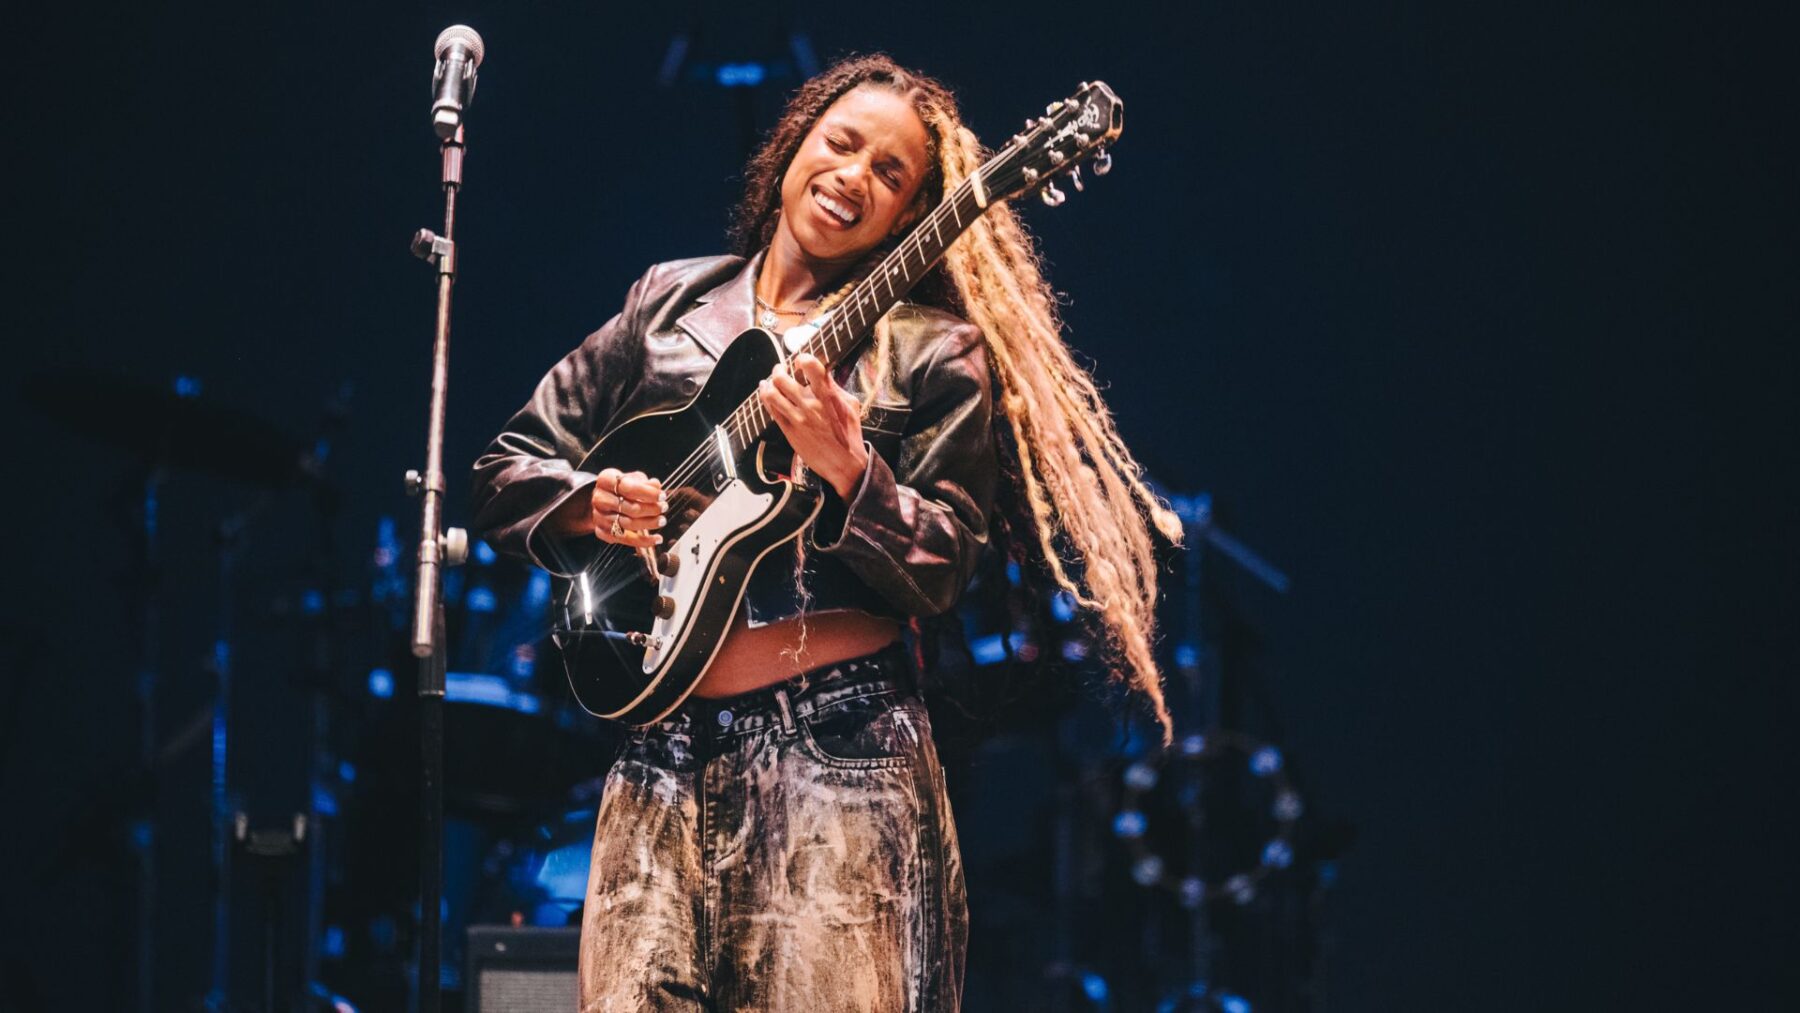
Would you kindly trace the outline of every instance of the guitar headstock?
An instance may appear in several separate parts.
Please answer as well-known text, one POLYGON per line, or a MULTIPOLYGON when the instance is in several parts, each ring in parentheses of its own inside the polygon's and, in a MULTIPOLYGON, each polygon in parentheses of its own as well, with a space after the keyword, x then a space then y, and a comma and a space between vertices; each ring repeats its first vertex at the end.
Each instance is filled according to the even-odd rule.
POLYGON ((980 168, 981 184, 994 199, 1007 199, 1040 189, 1045 203, 1054 206, 1062 203, 1066 196, 1052 184, 1055 177, 1068 174, 1077 189, 1081 189, 1080 163, 1092 157, 1094 175, 1104 175, 1111 169, 1111 159, 1106 149, 1122 132, 1123 103, 1104 82, 1083 83, 1074 95, 1048 106, 1042 118, 1026 120, 1025 128, 980 168))

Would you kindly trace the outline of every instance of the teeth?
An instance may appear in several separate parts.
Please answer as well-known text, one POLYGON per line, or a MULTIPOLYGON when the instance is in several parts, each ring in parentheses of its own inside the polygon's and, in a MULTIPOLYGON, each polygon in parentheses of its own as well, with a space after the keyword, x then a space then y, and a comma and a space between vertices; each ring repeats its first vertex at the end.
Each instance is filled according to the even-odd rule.
POLYGON ((855 223, 856 215, 848 208, 820 191, 814 191, 815 202, 832 214, 847 224, 855 223))

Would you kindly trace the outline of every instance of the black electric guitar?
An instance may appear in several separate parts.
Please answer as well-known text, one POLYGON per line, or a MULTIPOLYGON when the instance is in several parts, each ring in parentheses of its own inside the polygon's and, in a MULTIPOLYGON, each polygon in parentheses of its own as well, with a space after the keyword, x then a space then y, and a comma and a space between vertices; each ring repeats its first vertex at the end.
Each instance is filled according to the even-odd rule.
POLYGON ((705 673, 721 644, 752 572, 766 554, 799 534, 822 506, 819 492, 784 475, 788 455, 770 445, 774 427, 755 391, 792 348, 814 354, 830 369, 859 347, 877 321, 939 260, 948 246, 991 205, 1038 189, 1052 207, 1065 199, 1051 181, 1067 172, 1081 188, 1079 163, 1093 155, 1096 176, 1111 169, 1105 147, 1122 131, 1122 103, 1106 84, 1095 82, 1050 107, 954 190, 824 319, 780 337, 758 327, 745 331, 728 346, 703 387, 685 407, 637 416, 611 429, 578 465, 586 473, 615 468, 658 476, 669 505, 660 554, 605 543, 572 582, 557 609, 554 632, 574 694, 583 707, 599 716, 641 725, 656 721, 683 702, 705 673))

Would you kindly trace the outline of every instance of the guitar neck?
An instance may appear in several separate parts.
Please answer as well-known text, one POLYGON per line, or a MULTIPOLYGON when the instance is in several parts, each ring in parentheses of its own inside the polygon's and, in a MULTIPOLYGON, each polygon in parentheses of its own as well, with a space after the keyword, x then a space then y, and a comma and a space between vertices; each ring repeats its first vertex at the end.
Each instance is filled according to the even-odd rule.
MULTIPOLYGON (((832 310, 815 334, 798 350, 818 357, 830 370, 845 360, 872 333, 872 325, 900 301, 941 258, 948 247, 991 205, 979 170, 963 182, 911 230, 910 234, 832 310)), ((773 423, 761 401, 753 396, 732 412, 725 427, 735 453, 742 453, 761 439, 773 423)))

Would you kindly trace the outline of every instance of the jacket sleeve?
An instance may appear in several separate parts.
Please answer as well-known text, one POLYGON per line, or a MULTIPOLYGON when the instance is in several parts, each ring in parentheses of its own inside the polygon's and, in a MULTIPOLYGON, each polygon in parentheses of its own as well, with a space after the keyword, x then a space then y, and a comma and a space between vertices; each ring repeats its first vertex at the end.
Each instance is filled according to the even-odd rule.
POLYGON ((988 539, 988 521, 999 476, 993 429, 992 386, 983 338, 977 327, 964 323, 946 334, 923 366, 912 393, 912 405, 893 468, 870 447, 867 466, 854 498, 847 504, 827 485, 824 506, 810 534, 813 549, 841 560, 866 583, 907 615, 934 616, 952 608, 972 577, 988 539))
POLYGON ((623 310, 571 351, 540 382, 530 401, 511 418, 474 464, 474 528, 497 549, 525 559, 560 576, 570 577, 589 565, 602 543, 590 537, 562 539, 541 528, 544 522, 571 497, 588 495, 596 476, 576 468, 597 441, 642 369, 642 341, 637 327, 639 304, 650 280, 649 274, 631 286, 623 310))

